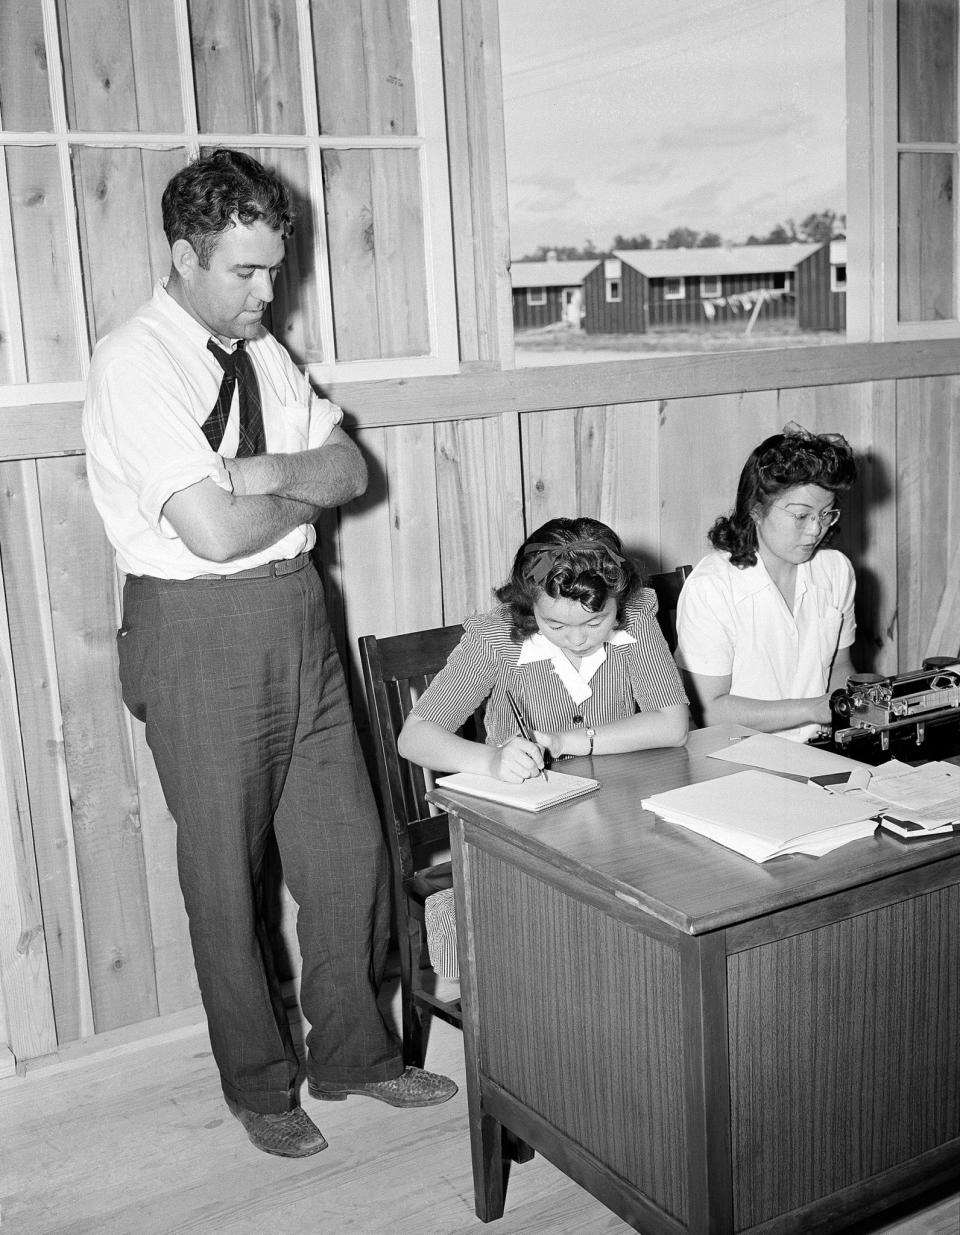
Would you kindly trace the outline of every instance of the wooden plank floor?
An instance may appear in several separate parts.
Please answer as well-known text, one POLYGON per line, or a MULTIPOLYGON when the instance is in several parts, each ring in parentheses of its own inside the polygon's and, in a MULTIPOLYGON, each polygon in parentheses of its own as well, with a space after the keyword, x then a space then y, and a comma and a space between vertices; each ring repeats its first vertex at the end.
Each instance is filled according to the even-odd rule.
MULTIPOLYGON (((538 1155, 533 1162, 512 1170, 504 1218, 486 1226, 474 1215, 461 1039, 457 1031, 437 1021, 431 1039, 428 1066, 455 1077, 462 1091, 444 1107, 402 1112, 359 1097, 340 1103, 319 1103, 304 1096, 305 1107, 331 1143, 327 1150, 307 1160, 284 1160, 256 1152, 223 1104, 204 1025, 195 1012, 164 1020, 161 1032, 143 1038, 144 1026, 101 1037, 95 1044, 64 1050, 56 1062, 34 1065, 25 1076, 0 1081, 0 1229, 3 1235, 150 1235, 186 1232, 231 1235, 309 1232, 313 1235, 449 1235, 486 1230, 491 1235, 581 1235, 630 1231, 626 1225, 538 1155)), ((959 1235, 960 1197, 955 1197, 910 1218, 874 1228, 889 1235, 959 1235)))

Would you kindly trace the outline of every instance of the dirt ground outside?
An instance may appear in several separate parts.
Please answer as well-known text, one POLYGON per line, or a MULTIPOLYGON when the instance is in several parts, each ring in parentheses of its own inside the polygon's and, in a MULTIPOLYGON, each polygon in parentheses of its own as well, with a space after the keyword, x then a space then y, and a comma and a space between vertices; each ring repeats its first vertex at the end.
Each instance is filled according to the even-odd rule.
POLYGON ((841 344, 845 341, 845 333, 800 331, 792 320, 766 323, 758 322, 747 335, 744 324, 721 326, 685 331, 653 331, 642 334, 591 335, 560 323, 538 330, 518 331, 515 335, 516 367, 527 367, 641 358, 654 355, 669 355, 841 344))

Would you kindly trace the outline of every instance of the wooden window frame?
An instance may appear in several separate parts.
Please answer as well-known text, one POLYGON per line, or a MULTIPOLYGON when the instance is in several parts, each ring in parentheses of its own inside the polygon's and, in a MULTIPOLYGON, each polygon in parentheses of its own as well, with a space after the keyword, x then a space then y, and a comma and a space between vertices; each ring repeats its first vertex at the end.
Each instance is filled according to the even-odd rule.
POLYGON ((840 293, 846 293, 847 289, 847 284, 846 263, 835 265, 831 264, 830 271, 830 286, 831 292, 840 293), (838 272, 841 268, 844 272, 842 282, 838 276, 838 272))
POLYGON ((676 278, 664 278, 663 282, 664 296, 664 300, 686 300, 686 285, 685 278, 681 276, 676 278), (678 286, 678 290, 671 292, 668 285, 676 282, 678 286))
POLYGON ((416 135, 330 136, 319 133, 309 0, 295 0, 300 51, 300 81, 305 113, 304 134, 200 132, 197 119, 187 0, 169 0, 174 5, 184 122, 182 133, 96 132, 72 129, 68 126, 57 0, 40 0, 48 62, 53 128, 50 132, 0 131, 0 267, 15 271, 12 224, 3 150, 8 146, 53 146, 57 151, 63 204, 72 311, 77 339, 79 380, 28 382, 23 338, 19 326, 18 279, 8 279, 0 290, 0 326, 9 333, 14 359, 13 383, 0 384, 0 407, 75 401, 83 399, 90 358, 89 335, 71 154, 72 148, 96 146, 159 150, 181 145, 194 158, 204 145, 304 150, 314 211, 314 258, 320 294, 319 333, 323 356, 335 356, 332 293, 328 261, 322 159, 325 150, 417 150, 419 163, 429 347, 429 355, 310 363, 303 367, 313 379, 323 383, 456 373, 460 364, 439 14, 435 0, 409 0, 418 128, 416 135))
POLYGON ((700 293, 701 299, 710 299, 722 296, 722 279, 719 275, 711 278, 703 277, 700 278, 700 293), (707 285, 712 284, 712 288, 707 285))
MULTIPOLYGON (((902 341, 959 337, 960 333, 960 270, 954 269, 954 318, 940 320, 906 321, 899 320, 899 155, 904 152, 950 152, 960 165, 960 142, 899 142, 898 125, 897 0, 859 0, 846 6, 847 133, 847 264, 846 341, 902 341)), ((954 259, 960 266, 960 209, 954 197, 954 259)))
POLYGON ((531 287, 527 289, 526 298, 527 305, 531 307, 541 307, 547 304, 547 291, 545 286, 540 287, 531 287))
POLYGON ((605 303, 622 303, 622 275, 621 277, 609 278, 605 278, 605 303))

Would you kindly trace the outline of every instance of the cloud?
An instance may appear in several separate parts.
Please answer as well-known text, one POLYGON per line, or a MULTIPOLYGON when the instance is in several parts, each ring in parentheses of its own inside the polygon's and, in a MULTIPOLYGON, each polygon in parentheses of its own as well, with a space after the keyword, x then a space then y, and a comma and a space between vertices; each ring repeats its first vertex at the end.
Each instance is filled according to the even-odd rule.
POLYGON ((608 182, 615 185, 632 186, 645 183, 666 182, 677 174, 677 168, 675 163, 652 159, 632 163, 618 170, 614 166, 608 182))
POLYGON ((658 150, 672 152, 748 148, 754 149, 763 142, 773 140, 793 141, 810 124, 811 118, 798 108, 772 108, 737 118, 720 120, 713 123, 688 124, 665 131, 658 141, 658 150))

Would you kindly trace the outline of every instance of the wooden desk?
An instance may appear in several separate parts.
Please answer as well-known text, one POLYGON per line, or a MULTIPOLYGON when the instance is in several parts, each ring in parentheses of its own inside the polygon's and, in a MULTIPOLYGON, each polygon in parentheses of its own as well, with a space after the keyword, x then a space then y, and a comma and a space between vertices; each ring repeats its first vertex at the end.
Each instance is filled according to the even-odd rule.
MULTIPOLYGON (((704 755, 730 739, 730 727, 692 733, 687 749, 597 758, 600 793, 537 816, 437 791, 433 797, 451 812, 461 952, 467 1080, 477 1216, 486 1221, 503 1214, 506 1184, 501 1131, 511 1130, 643 1233, 715 1235, 742 1231, 804 1235, 835 1230, 956 1179, 960 1170, 960 837, 908 846, 878 835, 817 858, 790 856, 762 866, 639 809, 641 796, 738 770, 704 755)), ((590 763, 581 758, 568 770, 590 774, 590 763)))

